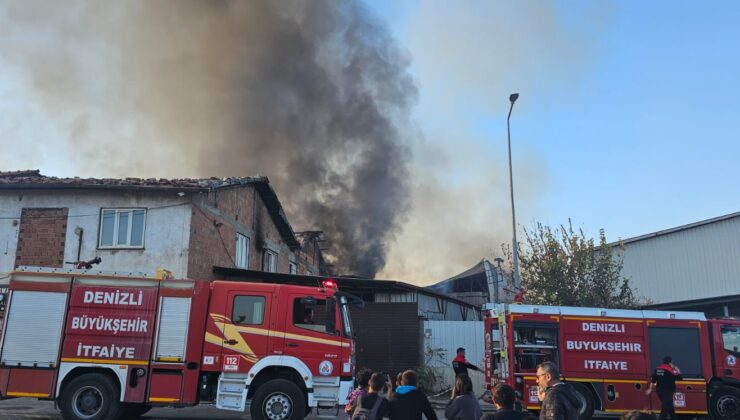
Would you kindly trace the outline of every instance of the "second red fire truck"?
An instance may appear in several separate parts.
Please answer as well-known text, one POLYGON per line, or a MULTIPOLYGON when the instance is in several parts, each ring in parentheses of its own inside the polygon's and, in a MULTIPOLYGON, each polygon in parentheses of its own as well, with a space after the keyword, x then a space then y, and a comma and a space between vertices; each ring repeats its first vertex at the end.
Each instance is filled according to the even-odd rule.
POLYGON ((535 372, 537 365, 545 361, 555 361, 560 367, 563 379, 574 386, 582 401, 581 420, 590 419, 595 409, 617 414, 632 410, 660 412, 660 404, 655 393, 646 396, 651 373, 665 356, 671 356, 682 372, 683 380, 678 381, 674 401, 676 413, 686 415, 709 415, 716 420, 740 420, 740 320, 732 318, 706 319, 702 313, 522 305, 486 304, 485 309, 485 369, 488 386, 503 382, 515 387, 526 409, 539 410, 535 372))
POLYGON ((154 406, 190 406, 206 402, 225 410, 245 411, 249 399, 252 419, 290 420, 303 419, 310 408, 342 406, 353 385, 354 347, 348 305, 362 302, 353 296, 339 291, 333 281, 328 280, 313 287, 246 282, 162 279, 143 275, 121 275, 99 272, 27 267, 12 273, 0 346, 0 398, 31 397, 55 401, 66 419, 98 420, 136 417, 154 406))

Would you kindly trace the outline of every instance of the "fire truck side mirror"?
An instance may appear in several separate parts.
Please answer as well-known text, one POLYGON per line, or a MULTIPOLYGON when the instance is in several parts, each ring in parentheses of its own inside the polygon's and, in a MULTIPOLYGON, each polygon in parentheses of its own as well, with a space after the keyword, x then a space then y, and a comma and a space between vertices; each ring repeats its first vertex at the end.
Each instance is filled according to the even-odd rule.
POLYGON ((332 297, 326 300, 326 311, 327 313, 325 325, 326 332, 333 334, 336 334, 336 299, 332 297))

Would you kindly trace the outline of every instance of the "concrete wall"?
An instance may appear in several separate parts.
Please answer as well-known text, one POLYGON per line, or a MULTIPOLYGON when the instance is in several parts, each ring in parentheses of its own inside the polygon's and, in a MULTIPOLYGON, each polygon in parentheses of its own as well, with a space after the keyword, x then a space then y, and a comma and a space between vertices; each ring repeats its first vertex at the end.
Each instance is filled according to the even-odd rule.
POLYGON ((12 271, 15 266, 22 208, 67 208, 66 234, 64 250, 64 262, 77 260, 79 238, 75 233, 76 228, 84 229, 80 256, 81 260, 88 260, 100 255, 102 262, 96 269, 113 271, 132 270, 153 273, 159 268, 169 269, 177 276, 186 276, 191 213, 188 196, 179 197, 172 193, 107 190, 39 190, 12 191, 2 190, 0 194, 0 273, 12 271), (98 236, 100 221, 100 212, 102 207, 109 208, 143 207, 147 209, 144 243, 144 249, 126 249, 110 250, 98 249, 98 236))

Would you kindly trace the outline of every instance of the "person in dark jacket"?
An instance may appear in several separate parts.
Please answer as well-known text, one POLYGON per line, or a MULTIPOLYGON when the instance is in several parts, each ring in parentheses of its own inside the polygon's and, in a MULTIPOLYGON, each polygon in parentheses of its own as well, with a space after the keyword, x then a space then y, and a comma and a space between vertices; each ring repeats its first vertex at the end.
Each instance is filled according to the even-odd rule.
POLYGON ((661 402, 661 412, 659 420, 674 419, 676 418, 673 399, 676 387, 675 382, 682 379, 681 373, 678 367, 674 364, 670 356, 663 357, 663 363, 656 368, 652 374, 650 388, 646 391, 646 395, 650 395, 655 387, 658 396, 661 402))
POLYGON ((390 415, 390 402, 380 395, 384 388, 388 387, 389 390, 392 386, 389 376, 378 373, 373 373, 369 381, 369 392, 364 396, 356 400, 356 405, 354 413, 358 412, 357 408, 364 408, 372 413, 372 412, 375 407, 374 415, 370 420, 380 420, 390 415), (379 398, 381 402, 377 402, 379 398))
POLYGON ((456 376, 462 374, 468 374, 468 369, 480 371, 480 368, 468 362, 465 356, 465 348, 461 347, 456 350, 456 357, 452 360, 452 365, 455 375, 456 376))
POLYGON ((493 390, 493 402, 497 409, 497 411, 493 413, 489 413, 483 416, 480 420, 522 420, 528 417, 533 417, 530 413, 523 411, 516 411, 514 408, 516 397, 515 390, 510 386, 506 384, 497 384, 493 390))
POLYGON ((445 416, 447 420, 479 420, 482 415, 482 410, 479 402, 473 393, 473 387, 472 382, 469 376, 465 374, 459 374, 456 378, 451 398, 445 410, 445 416))
POLYGON ((540 420, 578 420, 580 415, 581 403, 576 390, 569 384, 560 381, 560 374, 558 366, 553 362, 545 362, 538 365, 536 374, 538 387, 544 389, 544 395, 540 412, 540 420))
POLYGON ((422 413, 428 420, 438 420, 434 410, 425 394, 416 388, 418 377, 417 373, 412 370, 403 371, 402 378, 402 385, 397 388, 390 396, 390 420, 422 420, 422 413))

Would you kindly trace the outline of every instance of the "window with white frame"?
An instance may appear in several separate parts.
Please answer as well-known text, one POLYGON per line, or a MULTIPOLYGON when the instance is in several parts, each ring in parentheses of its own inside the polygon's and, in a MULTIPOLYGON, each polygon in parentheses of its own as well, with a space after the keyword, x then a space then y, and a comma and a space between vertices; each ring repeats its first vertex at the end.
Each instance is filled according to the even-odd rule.
POLYGON ((277 272, 277 254, 274 252, 269 250, 265 250, 264 256, 263 267, 263 271, 270 272, 277 272))
POLYGON ((237 268, 247 269, 249 262, 249 239, 247 236, 237 233, 236 244, 236 253, 235 264, 237 268))
POLYGON ((144 238, 146 214, 146 209, 101 209, 99 236, 99 248, 144 248, 144 238))
POLYGON ((289 265, 289 273, 292 274, 297 274, 297 267, 296 263, 292 262, 290 262, 289 265))

